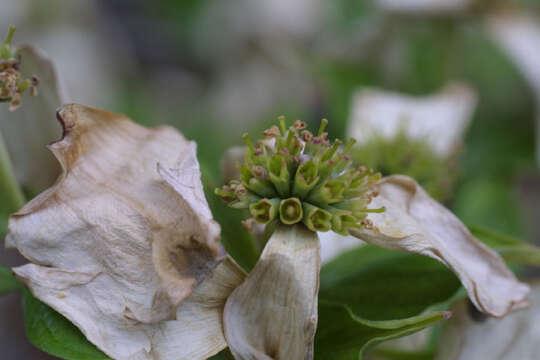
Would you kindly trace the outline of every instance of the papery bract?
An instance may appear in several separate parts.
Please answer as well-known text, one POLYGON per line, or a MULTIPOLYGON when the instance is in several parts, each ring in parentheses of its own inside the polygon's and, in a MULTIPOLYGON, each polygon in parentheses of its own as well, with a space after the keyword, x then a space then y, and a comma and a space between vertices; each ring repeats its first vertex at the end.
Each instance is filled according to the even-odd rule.
POLYGON ((373 199, 373 206, 385 206, 386 212, 369 214, 368 218, 373 222, 374 229, 352 229, 351 234, 369 243, 393 250, 405 251, 429 256, 443 263, 456 273, 468 293, 469 297, 478 309, 492 316, 501 317, 514 310, 528 306, 527 295, 529 290, 528 286, 519 282, 496 252, 488 248, 475 238, 456 216, 434 200, 412 179, 405 176, 396 175, 382 179, 376 187, 379 195, 373 199))
POLYGON ((213 221, 203 193, 194 145, 171 127, 147 129, 132 122, 124 116, 78 105, 66 105, 59 110, 57 115, 64 129, 63 138, 49 147, 61 164, 63 171, 56 184, 33 200, 10 218, 6 246, 15 247, 33 263, 13 269, 15 273, 35 295, 73 322, 99 348, 115 359, 204 359, 225 347, 221 323, 221 314, 226 297, 243 278, 243 273, 229 259, 220 264, 219 225, 213 221), (182 346, 187 341, 198 346, 182 346))
POLYGON ((448 156, 459 145, 472 117, 476 104, 476 94, 471 88, 463 84, 454 83, 446 86, 437 93, 427 96, 413 96, 370 88, 360 89, 354 94, 348 130, 348 135, 357 139, 360 144, 367 142, 372 136, 381 136, 385 138, 393 138, 402 128, 410 138, 419 139, 425 138, 436 153, 442 156, 448 156))

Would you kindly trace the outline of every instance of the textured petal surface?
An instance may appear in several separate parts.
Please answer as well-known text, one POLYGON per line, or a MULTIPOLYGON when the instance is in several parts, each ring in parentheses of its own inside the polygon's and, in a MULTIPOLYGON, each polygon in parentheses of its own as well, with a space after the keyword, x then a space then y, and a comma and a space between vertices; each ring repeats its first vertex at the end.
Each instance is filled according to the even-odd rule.
POLYGON ((532 305, 529 309, 511 314, 503 319, 473 319, 465 301, 457 303, 452 310, 453 316, 443 329, 436 359, 445 360, 492 359, 498 360, 513 359, 532 360, 537 359, 540 352, 540 285, 539 281, 531 285, 532 290, 530 295, 532 305))
POLYGON ((227 300, 224 316, 224 328, 227 341, 236 360, 256 359, 258 360, 313 359, 313 341, 317 320, 317 296, 319 284, 320 250, 317 234, 308 230, 302 225, 279 227, 269 240, 258 262, 243 284, 238 287, 227 300))
POLYGON ((412 96, 369 88, 361 89, 354 95, 349 123, 348 135, 363 144, 375 135, 392 138, 402 129, 412 138, 417 139, 425 138, 437 154, 444 156, 450 155, 459 144, 472 118, 476 104, 476 93, 470 88, 461 84, 450 84, 437 93, 429 96, 419 97, 412 96))
POLYGON ((353 235, 369 243, 393 250, 401 250, 425 255, 437 259, 454 271, 467 291, 470 298, 478 309, 492 316, 501 317, 514 310, 528 305, 527 296, 529 290, 528 286, 519 282, 507 267, 499 255, 479 242, 451 212, 434 200, 411 178, 399 175, 383 178, 378 185, 379 196, 375 197, 370 206, 374 208, 387 207, 384 213, 372 213, 367 217, 373 222, 374 230, 351 230, 353 235))
POLYGON ((219 262, 219 226, 212 220, 202 189, 194 144, 187 141, 174 129, 167 127, 147 129, 132 122, 124 116, 78 105, 66 105, 59 110, 58 117, 64 127, 64 135, 61 141, 51 144, 50 148, 61 164, 63 172, 55 185, 37 197, 10 218, 6 245, 16 248, 33 263, 13 271, 28 284, 35 295, 75 323, 91 341, 114 358, 127 358, 142 350, 151 351, 150 336, 137 325, 158 323, 176 318, 178 304, 192 293, 194 287, 208 277, 219 262))
POLYGON ((33 191, 40 191, 52 185, 60 173, 60 167, 53 155, 45 149, 47 144, 59 138, 63 131, 54 116, 55 111, 60 105, 64 104, 65 100, 54 65, 41 51, 29 46, 25 46, 17 50, 22 59, 21 70, 26 79, 34 75, 38 76, 40 82, 37 96, 32 97, 27 94, 23 96, 23 104, 17 111, 10 113, 4 110, 0 123, 0 129, 6 142, 18 181, 33 191))

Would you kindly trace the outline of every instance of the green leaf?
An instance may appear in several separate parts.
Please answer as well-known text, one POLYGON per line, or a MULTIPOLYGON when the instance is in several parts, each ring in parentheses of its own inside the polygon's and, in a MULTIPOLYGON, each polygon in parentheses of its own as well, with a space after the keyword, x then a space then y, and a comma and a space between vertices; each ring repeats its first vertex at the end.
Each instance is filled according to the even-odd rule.
POLYGON ((221 352, 208 359, 209 360, 234 360, 234 358, 228 348, 225 348, 227 349, 221 351, 221 352))
POLYGON ((213 174, 212 170, 201 162, 202 180, 204 187, 206 197, 214 219, 221 225, 221 241, 228 254, 230 254, 237 263, 247 271, 251 270, 257 261, 258 257, 258 253, 255 247, 254 242, 250 233, 244 229, 241 221, 250 217, 240 211, 234 211, 217 196, 214 193, 214 189, 219 186, 219 182, 215 180, 218 177, 213 174))
POLYGON ((540 266, 540 248, 522 241, 520 239, 501 234, 482 226, 469 226, 471 233, 481 241, 498 252, 506 261, 518 264, 525 265, 540 266))
POLYGON ((446 309, 457 296, 462 296, 460 283, 456 276, 442 264, 425 256, 391 251, 368 245, 344 253, 321 269, 320 299, 318 329, 315 341, 316 359, 357 359, 375 344, 391 339, 407 335, 443 320, 448 313, 441 311, 433 311, 446 309))
POLYGON ((424 256, 386 250, 370 245, 366 245, 343 254, 333 261, 325 265, 321 270, 321 281, 319 299, 326 301, 346 305, 351 309, 356 316, 372 320, 390 320, 404 318, 417 315, 436 304, 444 303, 453 297, 460 287, 460 282, 452 272, 439 262, 424 256))
POLYGON ((0 266, 0 294, 17 291, 21 289, 22 287, 21 283, 14 277, 10 269, 2 266, 0 266))
POLYGON ((9 215, 0 213, 0 238, 2 238, 3 239, 7 233, 8 217, 8 216, 9 215))
POLYGON ((442 320, 448 318, 449 313, 444 311, 434 312, 399 320, 371 321, 357 317, 347 306, 321 302, 319 302, 319 325, 315 339, 315 352, 317 360, 354 360, 361 359, 370 348, 381 342, 411 334, 424 328, 435 324, 442 320))
POLYGON ((80 331, 68 320, 51 308, 37 299, 26 289, 23 294, 23 303, 25 318, 26 335, 32 344, 42 350, 50 354, 66 360, 101 360, 110 359, 94 345, 90 343, 80 331))
POLYGON ((475 224, 509 234, 520 236, 523 234, 523 218, 519 215, 520 210, 518 200, 513 191, 510 185, 487 178, 476 178, 460 185, 457 192, 454 195, 452 210, 460 220, 467 224, 475 224))

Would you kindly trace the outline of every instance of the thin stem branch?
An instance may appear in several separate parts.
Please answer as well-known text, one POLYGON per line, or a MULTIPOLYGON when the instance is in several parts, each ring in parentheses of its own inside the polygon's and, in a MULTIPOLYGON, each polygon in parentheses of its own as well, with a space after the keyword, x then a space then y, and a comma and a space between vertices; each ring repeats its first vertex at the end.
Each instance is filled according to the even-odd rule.
POLYGON ((15 177, 13 169, 5 143, 1 133, 0 134, 0 200, 2 204, 2 208, 6 210, 10 213, 17 211, 25 204, 25 197, 15 177))
POLYGON ((538 169, 540 170, 540 98, 537 105, 536 124, 536 164, 538 169))

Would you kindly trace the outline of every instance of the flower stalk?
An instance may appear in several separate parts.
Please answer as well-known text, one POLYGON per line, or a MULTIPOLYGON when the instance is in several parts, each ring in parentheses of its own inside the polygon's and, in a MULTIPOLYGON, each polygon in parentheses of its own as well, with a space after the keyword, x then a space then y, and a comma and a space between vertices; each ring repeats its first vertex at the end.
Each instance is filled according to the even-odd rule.
POLYGON ((14 174, 14 170, 2 135, 0 132, 0 193, 2 197, 2 201, 5 205, 5 210, 9 213, 17 212, 25 203, 25 197, 20 187, 14 174))

